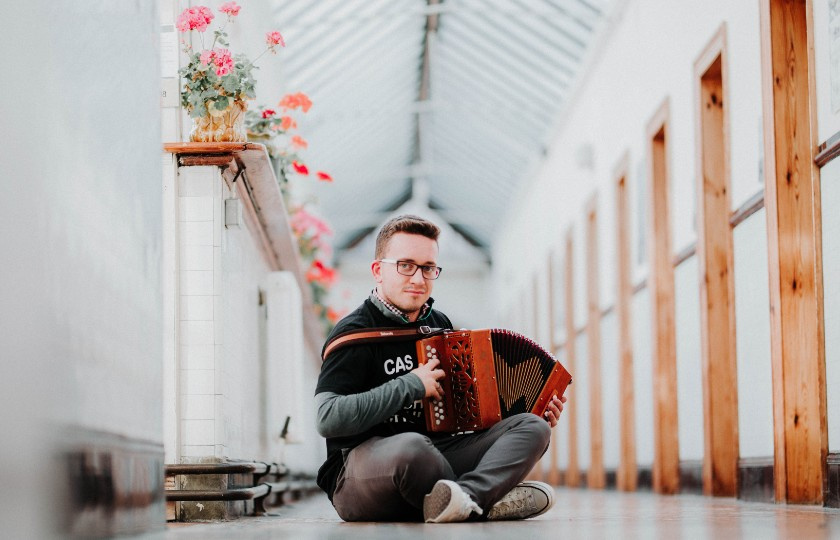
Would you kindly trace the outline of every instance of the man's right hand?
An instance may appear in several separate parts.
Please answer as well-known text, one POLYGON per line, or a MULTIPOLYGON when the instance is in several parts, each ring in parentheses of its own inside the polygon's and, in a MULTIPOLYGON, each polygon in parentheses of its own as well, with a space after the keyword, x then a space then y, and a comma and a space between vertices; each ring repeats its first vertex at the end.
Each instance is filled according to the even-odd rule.
POLYGON ((410 372, 413 373, 419 377, 423 384, 425 389, 425 397, 440 400, 443 395, 442 387, 439 382, 445 376, 445 372, 437 367, 440 363, 439 359, 432 359, 410 372))

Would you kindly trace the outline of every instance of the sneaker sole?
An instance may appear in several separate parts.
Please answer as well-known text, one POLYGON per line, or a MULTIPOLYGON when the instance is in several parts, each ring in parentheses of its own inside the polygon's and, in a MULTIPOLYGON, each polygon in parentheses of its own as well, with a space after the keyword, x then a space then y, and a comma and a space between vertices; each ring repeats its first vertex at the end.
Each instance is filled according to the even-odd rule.
POLYGON ((436 484, 430 493, 424 497, 423 508, 424 518, 425 522, 436 523, 447 508, 451 500, 451 487, 443 483, 436 484))

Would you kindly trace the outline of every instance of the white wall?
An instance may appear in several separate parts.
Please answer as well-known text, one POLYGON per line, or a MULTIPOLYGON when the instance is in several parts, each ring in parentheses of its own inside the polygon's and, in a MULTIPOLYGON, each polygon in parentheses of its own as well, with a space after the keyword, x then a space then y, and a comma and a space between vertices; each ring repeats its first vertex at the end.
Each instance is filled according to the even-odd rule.
MULTIPOLYGON (((825 346, 827 401, 828 443, 830 452, 840 452, 840 217, 837 212, 823 211, 823 264, 824 288, 825 346)), ((835 159, 821 170, 821 184, 822 208, 829 209, 840 207, 840 160, 835 159)))
POLYGON ((773 433, 772 369, 770 345, 769 281, 767 266, 766 212, 762 209, 751 216, 736 228, 733 233, 736 333, 737 377, 739 415, 739 449, 741 457, 755 457, 768 458, 774 454, 773 433))
POLYGON ((840 25, 840 17, 836 14, 831 14, 829 8, 829 0, 810 3, 813 7, 813 28, 816 72, 815 73, 818 126, 818 138, 821 143, 825 141, 840 130, 840 52, 837 47, 835 36, 832 44, 832 32, 836 33, 840 25))
MULTIPOLYGON (((671 122, 669 157, 672 187, 673 252, 677 252, 694 241, 694 136, 695 109, 693 63, 725 19, 728 38, 733 207, 739 206, 759 189, 758 168, 761 139, 758 123, 761 111, 759 38, 757 5, 721 1, 668 3, 627 0, 607 33, 609 37, 595 57, 593 66, 562 117, 545 162, 533 178, 501 229, 495 249, 498 275, 510 277, 514 286, 526 273, 509 272, 510 263, 532 260, 555 241, 556 234, 572 223, 581 224, 584 205, 594 193, 598 192, 602 255, 602 265, 611 261, 603 253, 614 251, 612 219, 613 170, 625 153, 629 153, 632 187, 644 186, 646 153, 645 127, 653 114, 668 96, 671 122), (576 150, 587 143, 593 145, 594 165, 591 173, 577 165, 576 150), (527 244, 520 239, 532 238, 527 244)), ((602 277, 602 295, 605 303, 614 296, 613 276, 609 272, 602 277)))
POLYGON ((590 393, 589 388, 590 382, 587 339, 586 333, 580 333, 575 339, 574 343, 576 356, 575 373, 573 373, 574 397, 567 402, 567 407, 574 407, 577 420, 577 446, 578 464, 581 471, 587 471, 591 463, 591 448, 590 393))
MULTIPOLYGON (((574 228, 574 266, 575 324, 579 328, 586 322, 585 211, 593 196, 597 198, 600 308, 611 306, 615 300, 615 170, 626 158, 633 285, 645 280, 650 247, 645 245, 649 148, 646 131, 653 114, 667 101, 669 113, 667 137, 672 238, 671 253, 678 253, 696 242, 696 83, 693 64, 723 25, 726 33, 726 99, 729 115, 731 187, 732 208, 736 209, 763 187, 760 167, 762 156, 759 18, 757 2, 628 0, 617 2, 617 8, 591 58, 592 63, 558 120, 545 161, 527 182, 523 192, 512 208, 494 243, 494 279, 504 280, 499 305, 505 307, 516 302, 515 293, 523 289, 544 252, 555 251, 562 265, 564 256, 557 242, 558 232, 574 228), (593 159, 588 164, 577 158, 583 148, 591 149, 593 159)), ((702 381, 700 369, 698 264, 692 259, 677 268, 678 374, 681 459, 700 459, 703 451, 702 381)), ((631 312, 635 376, 637 459, 641 466, 651 465, 653 459, 652 384, 650 309, 647 291, 636 295, 631 312)), ((618 421, 611 404, 605 400, 605 426, 618 421)), ((585 366, 579 365, 573 375, 577 385, 585 375, 585 366)), ((744 242, 755 242, 759 231, 744 231, 744 242)), ((615 381, 605 377, 605 387, 615 386, 615 381)), ((576 403, 580 413, 588 404, 576 403)))
POLYGON ((608 470, 617 470, 620 460, 620 422, 613 420, 620 418, 621 408, 621 387, 626 383, 620 379, 620 360, 618 346, 618 319, 614 310, 601 319, 601 370, 603 406, 603 431, 604 467, 608 470))
POLYGON ((679 455, 681 460, 701 460, 703 456, 704 440, 702 376, 700 337, 700 311, 697 256, 692 256, 675 269, 675 307, 677 382, 677 400, 679 455))
POLYGON ((5 51, 11 51, 4 61, 4 97, 0 102, 4 136, 0 151, 3 227, 1 248, 6 262, 2 276, 0 390, 5 404, 0 410, 0 428, 4 432, 0 466, 5 485, 0 500, 0 520, 8 537, 48 537, 52 519, 61 517, 66 500, 50 486, 52 461, 45 461, 72 443, 62 436, 70 425, 78 433, 96 431, 161 444, 161 343, 160 224, 161 218, 158 104, 155 2, 120 1, 91 3, 58 1, 17 5, 0 38, 5 51))

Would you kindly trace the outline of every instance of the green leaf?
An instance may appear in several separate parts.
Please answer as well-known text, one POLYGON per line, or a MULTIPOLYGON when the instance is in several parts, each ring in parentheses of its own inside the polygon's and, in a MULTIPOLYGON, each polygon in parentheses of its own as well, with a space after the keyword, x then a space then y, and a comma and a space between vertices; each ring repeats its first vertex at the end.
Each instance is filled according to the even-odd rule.
POLYGON ((229 107, 230 101, 227 96, 219 96, 215 102, 214 107, 216 110, 223 111, 229 107))

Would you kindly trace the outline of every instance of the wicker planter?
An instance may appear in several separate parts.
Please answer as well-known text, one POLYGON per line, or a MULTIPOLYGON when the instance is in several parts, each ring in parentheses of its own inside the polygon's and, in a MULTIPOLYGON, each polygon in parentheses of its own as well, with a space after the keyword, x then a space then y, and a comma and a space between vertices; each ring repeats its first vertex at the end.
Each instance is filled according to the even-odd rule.
POLYGON ((195 142, 244 142, 248 139, 244 124, 245 112, 248 105, 243 101, 236 100, 225 111, 216 111, 212 114, 194 119, 193 127, 190 133, 190 141, 195 142))

